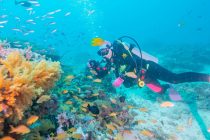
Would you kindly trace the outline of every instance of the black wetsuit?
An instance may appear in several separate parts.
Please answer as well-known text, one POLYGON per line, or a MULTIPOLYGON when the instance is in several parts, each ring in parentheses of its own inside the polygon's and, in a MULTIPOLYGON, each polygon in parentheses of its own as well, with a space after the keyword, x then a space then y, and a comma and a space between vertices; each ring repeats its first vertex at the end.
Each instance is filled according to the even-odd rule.
MULTIPOLYGON (((106 62, 106 65, 102 68, 100 68, 100 71, 97 71, 99 77, 101 78, 105 76, 111 68, 112 67, 114 67, 116 77, 122 76, 120 77, 124 79, 123 85, 124 83, 124 86, 129 88, 130 87, 137 84, 137 79, 132 78, 125 76, 125 72, 136 72, 136 74, 140 74, 141 76, 140 68, 139 70, 141 63, 141 58, 132 53, 132 46, 129 50, 126 50, 122 43, 119 41, 114 41, 113 45, 112 46, 113 55, 111 60, 107 59, 102 62, 106 62), (120 71, 120 66, 121 68, 124 64, 125 68, 123 71, 120 71), (102 70, 105 68, 107 70, 102 70)), ((144 81, 147 85, 151 84, 162 89, 157 93, 163 93, 169 86, 168 84, 164 85, 161 85, 158 80, 161 80, 170 83, 175 84, 187 82, 199 82, 197 81, 205 82, 209 82, 210 75, 206 74, 192 72, 188 72, 177 74, 170 71, 164 68, 158 64, 152 61, 144 60, 143 58, 142 63, 142 68, 146 71, 144 77, 145 75, 144 81)))

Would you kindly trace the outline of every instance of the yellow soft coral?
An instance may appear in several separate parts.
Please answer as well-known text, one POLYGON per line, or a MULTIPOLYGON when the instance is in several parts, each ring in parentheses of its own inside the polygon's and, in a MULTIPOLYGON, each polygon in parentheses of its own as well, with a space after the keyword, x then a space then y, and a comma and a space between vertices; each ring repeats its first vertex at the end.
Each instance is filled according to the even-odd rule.
POLYGON ((6 59, 0 59, 0 104, 5 104, 3 105, 7 107, 7 111, 4 112, 4 117, 8 117, 15 118, 15 116, 18 120, 22 120, 23 112, 27 109, 32 105, 32 100, 46 91, 53 87, 54 83, 59 79, 61 71, 60 64, 59 62, 54 62, 43 60, 39 62, 27 61, 24 56, 23 56, 18 52, 12 52, 12 53, 8 55, 6 59))

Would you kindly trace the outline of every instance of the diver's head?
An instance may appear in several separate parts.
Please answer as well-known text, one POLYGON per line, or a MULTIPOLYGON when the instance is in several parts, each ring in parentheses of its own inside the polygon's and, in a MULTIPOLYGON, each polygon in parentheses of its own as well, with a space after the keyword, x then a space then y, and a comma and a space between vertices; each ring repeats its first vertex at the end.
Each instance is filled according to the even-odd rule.
POLYGON ((111 58, 113 54, 112 49, 111 51, 111 47, 106 47, 108 46, 101 48, 100 49, 97 53, 99 55, 105 58, 110 59, 111 59, 111 58))

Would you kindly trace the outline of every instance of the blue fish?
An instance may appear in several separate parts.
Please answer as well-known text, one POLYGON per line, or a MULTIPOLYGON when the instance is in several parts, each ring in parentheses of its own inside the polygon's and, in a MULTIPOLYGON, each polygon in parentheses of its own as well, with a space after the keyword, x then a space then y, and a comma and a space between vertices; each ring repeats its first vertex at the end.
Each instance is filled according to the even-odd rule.
POLYGON ((27 1, 19 1, 15 0, 15 4, 18 5, 20 5, 24 7, 31 7, 33 5, 29 2, 27 1))

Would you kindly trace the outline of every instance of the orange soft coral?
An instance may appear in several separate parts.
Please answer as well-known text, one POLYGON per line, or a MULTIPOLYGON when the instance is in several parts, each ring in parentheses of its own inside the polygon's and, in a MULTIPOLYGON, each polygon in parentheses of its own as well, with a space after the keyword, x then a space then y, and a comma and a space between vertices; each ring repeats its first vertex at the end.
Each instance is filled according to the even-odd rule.
POLYGON ((39 62, 27 61, 25 57, 23 56, 18 52, 12 52, 12 53, 8 55, 6 59, 0 59, 0 105, 2 105, 6 106, 6 111, 3 112, 5 118, 8 117, 18 117, 18 120, 22 120, 23 112, 27 109, 32 105, 32 100, 41 94, 45 91, 53 87, 54 83, 59 79, 61 70, 59 62, 54 62, 43 60, 39 62))

